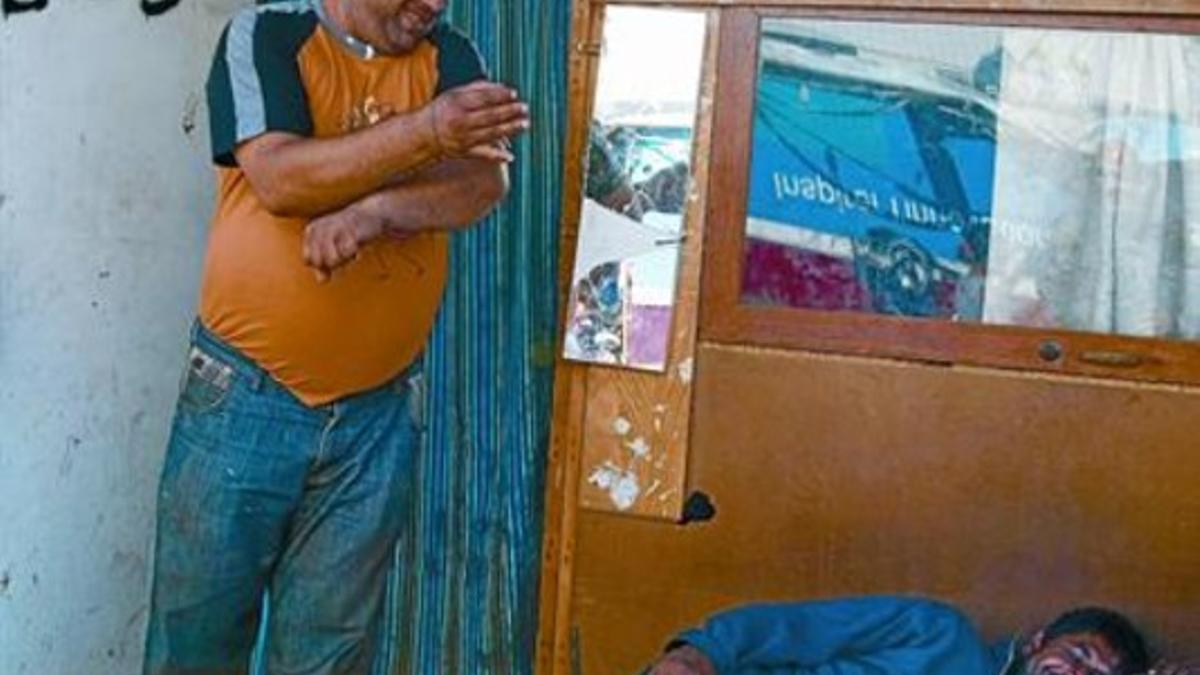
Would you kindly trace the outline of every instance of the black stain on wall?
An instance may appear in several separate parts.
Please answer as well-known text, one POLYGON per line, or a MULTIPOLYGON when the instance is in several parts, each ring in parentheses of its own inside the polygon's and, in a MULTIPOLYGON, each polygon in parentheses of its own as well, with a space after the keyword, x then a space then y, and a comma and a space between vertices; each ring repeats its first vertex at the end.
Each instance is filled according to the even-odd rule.
POLYGON ((2 0, 2 13, 5 18, 12 14, 44 10, 48 5, 48 0, 2 0))
POLYGON ((180 2, 180 0, 140 0, 140 5, 143 12, 147 17, 151 17, 158 16, 167 12, 176 7, 180 2))
MULTIPOLYGON (((0 11, 5 19, 10 15, 30 12, 40 12, 48 7, 49 0, 0 0, 0 11)), ((159 16, 168 12, 180 4, 181 0, 140 0, 140 7, 145 16, 150 17, 159 16)))
POLYGON ((185 102, 183 113, 181 120, 181 127, 184 135, 190 137, 197 127, 197 117, 201 99, 195 92, 190 92, 185 102))

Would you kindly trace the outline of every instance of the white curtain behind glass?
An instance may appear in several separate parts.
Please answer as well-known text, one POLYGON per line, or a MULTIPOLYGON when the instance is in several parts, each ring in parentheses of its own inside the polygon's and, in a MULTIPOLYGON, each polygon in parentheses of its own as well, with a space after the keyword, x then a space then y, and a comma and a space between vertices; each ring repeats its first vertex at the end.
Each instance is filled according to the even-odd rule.
POLYGON ((1005 32, 997 137, 996 173, 984 317, 987 322, 1060 327, 1108 333, 1200 338, 1200 41, 1180 36, 1013 30, 1005 32))

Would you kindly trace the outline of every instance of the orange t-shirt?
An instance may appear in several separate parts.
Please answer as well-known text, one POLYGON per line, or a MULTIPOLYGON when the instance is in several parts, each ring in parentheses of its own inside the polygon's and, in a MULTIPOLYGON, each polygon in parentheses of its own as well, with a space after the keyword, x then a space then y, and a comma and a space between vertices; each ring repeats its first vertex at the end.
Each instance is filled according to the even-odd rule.
POLYGON ((249 7, 235 16, 220 40, 208 84, 214 161, 218 164, 218 199, 204 268, 199 315, 206 328, 256 363, 308 405, 320 405, 379 386, 400 373, 421 352, 440 303, 447 274, 447 234, 426 232, 401 241, 384 236, 364 246, 358 260, 340 269, 327 283, 319 283, 301 258, 304 219, 278 217, 266 211, 232 154, 237 144, 271 130, 317 137, 338 136, 427 104, 438 92, 485 76, 477 52, 465 37, 442 24, 412 52, 398 57, 371 57, 355 51, 360 46, 325 21, 315 0, 249 7))

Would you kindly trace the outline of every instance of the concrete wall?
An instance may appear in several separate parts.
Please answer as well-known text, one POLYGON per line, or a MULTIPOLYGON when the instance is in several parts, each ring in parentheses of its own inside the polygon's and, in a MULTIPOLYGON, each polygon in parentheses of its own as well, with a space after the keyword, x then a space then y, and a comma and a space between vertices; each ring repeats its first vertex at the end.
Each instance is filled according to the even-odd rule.
POLYGON ((202 85, 217 32, 238 3, 233 0, 185 0, 152 17, 134 0, 46 0, 46 8, 17 11, 18 0, 4 0, 7 15, 0 20, 0 673, 7 675, 127 675, 138 671, 146 611, 155 488, 195 297, 212 192, 202 85))

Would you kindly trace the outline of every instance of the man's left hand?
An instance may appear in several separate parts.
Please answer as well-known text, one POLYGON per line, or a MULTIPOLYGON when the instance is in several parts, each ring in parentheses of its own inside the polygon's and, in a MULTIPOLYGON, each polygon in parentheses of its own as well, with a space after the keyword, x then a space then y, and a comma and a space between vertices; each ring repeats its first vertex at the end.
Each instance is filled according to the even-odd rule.
POLYGON ((318 281, 325 282, 334 270, 356 259, 361 246, 384 233, 384 224, 382 219, 354 205, 315 219, 306 226, 303 244, 304 263, 315 270, 318 281))

